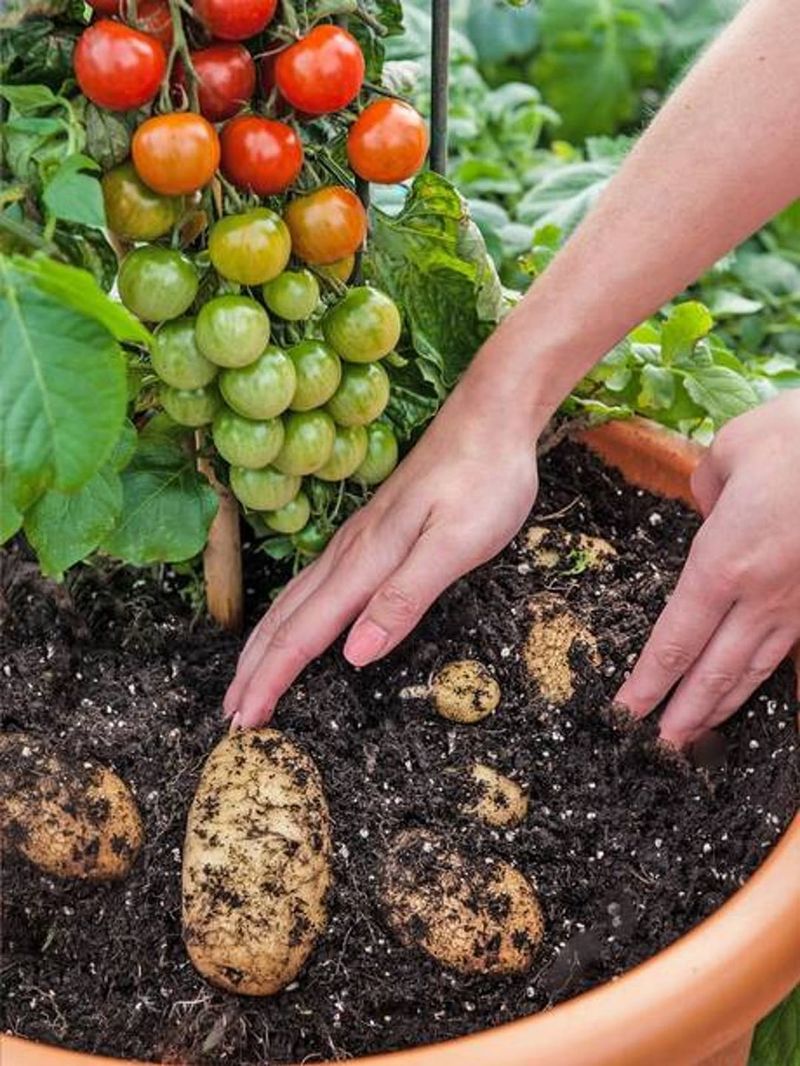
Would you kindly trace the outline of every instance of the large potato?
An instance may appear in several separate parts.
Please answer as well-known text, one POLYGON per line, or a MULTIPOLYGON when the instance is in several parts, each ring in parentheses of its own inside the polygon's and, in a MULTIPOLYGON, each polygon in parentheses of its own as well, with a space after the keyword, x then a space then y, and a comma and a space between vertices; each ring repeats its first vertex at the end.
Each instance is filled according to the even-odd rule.
POLYGON ((137 806, 126 784, 111 770, 91 762, 72 762, 49 750, 40 738, 21 733, 0 735, 0 829, 4 848, 17 850, 42 870, 55 876, 100 881, 123 878, 128 874, 143 842, 143 827, 137 806))
POLYGON ((542 593, 530 599, 529 608, 533 621, 523 651, 523 657, 528 673, 536 682, 543 696, 551 703, 559 706, 568 702, 574 694, 574 679, 571 658, 573 647, 582 646, 591 665, 600 667, 601 661, 595 637, 573 612, 565 600, 554 594, 542 593))
POLYGON ((393 841, 380 871, 380 896, 388 924, 404 945, 420 947, 442 965, 463 973, 501 974, 525 972, 532 963, 543 936, 543 915, 535 891, 519 871, 500 859, 490 864, 464 855, 428 829, 410 829, 401 831, 393 841))
POLYGON ((207 760, 189 813, 183 859, 183 916, 185 944, 194 965, 210 982, 234 993, 269 996, 291 982, 307 959, 327 921, 325 898, 331 880, 329 815, 319 774, 311 758, 277 730, 263 730, 232 733, 216 747, 207 760))
POLYGON ((525 532, 523 538, 523 547, 530 554, 535 565, 541 569, 550 570, 559 567, 570 573, 580 573, 586 570, 598 570, 608 567, 617 557, 616 549, 607 541, 601 538, 582 533, 574 534, 556 528, 539 526, 531 526, 525 532))

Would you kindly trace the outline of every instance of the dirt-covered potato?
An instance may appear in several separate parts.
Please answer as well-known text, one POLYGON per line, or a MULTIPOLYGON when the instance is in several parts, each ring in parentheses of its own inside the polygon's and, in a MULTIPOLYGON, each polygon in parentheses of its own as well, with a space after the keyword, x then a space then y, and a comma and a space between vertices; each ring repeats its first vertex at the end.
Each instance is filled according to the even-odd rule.
POLYGON ((184 939, 191 959, 198 971, 212 983, 231 992, 252 995, 272 995, 292 981, 307 959, 327 921, 326 896, 330 883, 330 828, 328 811, 318 770, 309 756, 277 730, 235 732, 218 744, 205 764, 188 818, 183 859, 183 909, 184 939))
POLYGON ((582 646, 589 662, 597 668, 601 663, 595 637, 572 611, 566 601, 560 597, 549 593, 542 593, 531 600, 529 606, 533 622, 523 650, 523 658, 529 674, 536 682, 542 694, 550 703, 561 705, 567 702, 574 693, 573 668, 570 659, 575 646, 582 646))
POLYGON ((528 796, 519 784, 490 766, 476 762, 466 769, 469 798, 462 805, 461 809, 463 813, 474 816, 482 822, 490 826, 507 828, 518 824, 525 819, 528 808, 528 796))
POLYGON ((560 568, 573 573, 578 573, 587 570, 598 570, 608 566, 617 556, 616 549, 607 541, 601 538, 581 533, 575 534, 554 528, 541 526, 531 526, 525 532, 523 538, 523 547, 531 555, 534 565, 541 569, 551 569, 560 568))
POLYGON ((475 723, 493 713, 499 705, 501 694, 499 684, 484 665, 474 660, 460 660, 446 664, 438 673, 431 684, 430 697, 438 713, 444 718, 461 723, 475 723))
POLYGON ((381 866, 379 888, 381 904, 390 927, 404 945, 420 947, 442 965, 462 973, 501 974, 524 972, 530 967, 543 937, 543 915, 535 890, 519 871, 504 861, 487 862, 461 854, 430 830, 409 828, 396 835, 381 866))
POLYGON ((16 850, 42 870, 54 876, 99 881, 122 879, 129 873, 143 842, 143 826, 136 803, 127 785, 110 769, 91 762, 74 762, 53 751, 39 738, 22 732, 0 735, 0 836, 4 850, 16 850))

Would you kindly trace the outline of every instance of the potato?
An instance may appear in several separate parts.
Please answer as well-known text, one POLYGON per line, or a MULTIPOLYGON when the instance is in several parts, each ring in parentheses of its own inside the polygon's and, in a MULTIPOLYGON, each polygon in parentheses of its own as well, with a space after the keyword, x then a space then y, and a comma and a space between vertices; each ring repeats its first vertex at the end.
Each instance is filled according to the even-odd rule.
POLYGON ((143 843, 143 826, 137 806, 127 785, 111 770, 91 762, 72 762, 50 750, 40 738, 22 733, 0 735, 0 830, 4 849, 15 849, 42 870, 57 877, 102 881, 124 878, 129 872, 143 843))
POLYGON ((474 660, 458 660, 445 665, 431 683, 430 696, 437 711, 443 718, 462 723, 475 723, 497 710, 502 692, 497 682, 484 665, 474 660))
POLYGON ((597 570, 608 566, 617 556, 616 549, 606 540, 583 533, 575 534, 543 526, 528 527, 524 535, 523 542, 524 549, 531 553, 534 564, 541 569, 553 569, 561 567, 569 572, 578 573, 584 570, 597 570))
POLYGON ((421 948, 443 966, 465 974, 497 974, 520 973, 530 968, 543 937, 543 915, 535 890, 518 870, 500 859, 488 864, 482 859, 467 857, 428 829, 405 829, 395 837, 380 869, 379 890, 387 922, 402 944, 421 948))
POLYGON ((601 661, 595 637, 573 613, 565 600, 553 594, 543 593, 530 600, 529 609, 534 620, 523 650, 523 656, 529 675, 536 681, 542 694, 550 703, 561 705, 569 701, 574 692, 574 682, 570 656, 573 646, 578 643, 583 645, 591 663, 598 667, 601 661))
POLYGON ((231 734, 217 745, 205 765, 188 817, 183 860, 183 911, 184 941, 193 964, 209 982, 234 993, 263 996, 276 993, 292 981, 307 959, 327 922, 326 895, 331 881, 330 858, 331 849, 329 816, 319 773, 311 758, 277 730, 264 729, 231 734))
POLYGON ((526 816, 528 808, 528 798, 521 786, 492 767, 481 763, 475 762, 467 770, 471 798, 460 807, 463 813, 477 817, 481 822, 494 827, 510 827, 523 821, 526 816))

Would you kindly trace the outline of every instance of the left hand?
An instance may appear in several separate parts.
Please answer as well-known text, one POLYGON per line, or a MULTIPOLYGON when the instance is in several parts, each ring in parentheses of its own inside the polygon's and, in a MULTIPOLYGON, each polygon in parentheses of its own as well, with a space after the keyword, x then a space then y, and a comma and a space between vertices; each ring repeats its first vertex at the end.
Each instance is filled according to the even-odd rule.
POLYGON ((616 696, 637 718, 648 715, 675 688, 661 720, 661 737, 678 746, 685 746, 733 714, 791 651, 800 638, 800 390, 795 390, 739 417, 724 427, 695 473, 691 484, 705 521, 695 539, 677 587, 661 615, 633 671, 616 696))

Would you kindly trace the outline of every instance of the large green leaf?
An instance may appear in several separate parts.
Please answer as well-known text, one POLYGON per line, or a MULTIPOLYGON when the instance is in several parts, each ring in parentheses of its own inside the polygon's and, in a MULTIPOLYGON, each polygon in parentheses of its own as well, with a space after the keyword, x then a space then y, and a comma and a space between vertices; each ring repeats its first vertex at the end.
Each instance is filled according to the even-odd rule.
POLYGON ((218 504, 217 495, 203 476, 197 472, 193 457, 179 442, 167 434, 155 433, 141 435, 134 457, 121 475, 123 506, 118 524, 101 546, 104 551, 134 565, 182 561, 197 555, 204 547, 218 504))
POLYGON ((53 295, 34 284, 31 273, 18 267, 18 261, 0 256, 0 472, 3 478, 3 489, 18 508, 24 508, 49 487, 64 492, 76 492, 101 468, 117 441, 126 406, 125 362, 116 340, 100 323, 59 302, 53 295))
POLYGON ((530 189, 517 205, 516 216, 519 221, 533 225, 538 229, 548 226, 555 226, 566 236, 577 226, 603 191, 618 169, 618 163, 609 160, 581 162, 550 171, 541 181, 530 189))
POLYGON ((99 180, 85 171, 99 171, 99 166, 92 158, 80 153, 66 157, 44 187, 42 199, 51 215, 59 219, 102 230, 106 223, 103 195, 99 180))
POLYGON ((759 402, 759 398, 749 381, 740 374, 725 366, 714 365, 706 367, 699 367, 685 373, 683 382, 690 397, 707 412, 718 428, 733 417, 756 406, 759 402))
POLYGON ((800 1062, 800 985, 757 1027, 751 1054, 749 1066, 798 1066, 800 1062))

